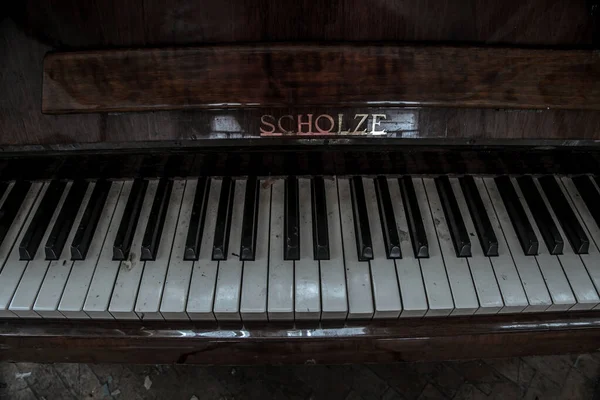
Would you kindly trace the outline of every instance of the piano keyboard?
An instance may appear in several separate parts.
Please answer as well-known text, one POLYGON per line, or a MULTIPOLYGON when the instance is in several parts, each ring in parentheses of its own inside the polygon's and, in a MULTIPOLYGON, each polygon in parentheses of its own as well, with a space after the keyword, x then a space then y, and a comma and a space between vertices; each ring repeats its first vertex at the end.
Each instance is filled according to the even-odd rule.
POLYGON ((0 317, 89 319, 245 321, 315 321, 580 310, 595 309, 600 303, 600 194, 598 177, 586 176, 548 176, 360 177, 217 178, 104 181, 11 182, 0 185, 0 317))

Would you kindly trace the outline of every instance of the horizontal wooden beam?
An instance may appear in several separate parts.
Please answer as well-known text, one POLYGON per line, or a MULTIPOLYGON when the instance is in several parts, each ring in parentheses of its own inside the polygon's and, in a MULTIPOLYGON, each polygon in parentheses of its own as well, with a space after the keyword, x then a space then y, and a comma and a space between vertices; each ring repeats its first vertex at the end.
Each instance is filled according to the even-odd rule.
POLYGON ((600 57, 597 52, 578 50, 545 50, 501 48, 370 45, 324 45, 284 44, 277 45, 215 46, 211 47, 93 51, 49 54, 45 57, 42 108, 45 113, 109 112, 184 109, 197 108, 222 108, 320 106, 427 106, 495 108, 600 110, 600 57))

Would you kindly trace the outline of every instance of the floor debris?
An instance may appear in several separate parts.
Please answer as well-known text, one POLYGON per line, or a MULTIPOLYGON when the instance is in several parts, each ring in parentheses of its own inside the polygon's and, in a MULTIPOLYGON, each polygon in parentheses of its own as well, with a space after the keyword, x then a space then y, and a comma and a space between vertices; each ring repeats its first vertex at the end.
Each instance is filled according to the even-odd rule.
POLYGON ((111 391, 111 396, 115 397, 121 394, 121 391, 118 389, 116 390, 112 392, 111 391))
POLYGON ((148 390, 150 389, 152 385, 152 380, 148 377, 150 376, 146 376, 145 379, 144 383, 144 387, 148 390))
POLYGON ((31 376, 32 373, 30 372, 25 372, 23 373, 16 373, 15 376, 16 379, 23 379, 28 377, 31 376))

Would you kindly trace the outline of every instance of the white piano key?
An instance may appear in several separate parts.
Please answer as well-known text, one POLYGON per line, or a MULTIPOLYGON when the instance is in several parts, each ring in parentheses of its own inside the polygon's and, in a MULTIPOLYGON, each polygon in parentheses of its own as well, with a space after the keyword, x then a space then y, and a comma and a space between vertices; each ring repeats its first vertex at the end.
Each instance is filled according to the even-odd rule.
MULTIPOLYGON (((570 178, 564 177, 561 180, 562 184, 561 189, 575 212, 576 217, 587 232, 592 241, 590 242, 588 254, 581 254, 579 255, 592 281, 597 292, 600 293, 600 264, 598 261, 600 258, 599 244, 600 246, 600 228, 595 222, 593 217, 570 178)), ((596 305, 595 309, 600 308, 596 305)))
POLYGON ((242 289, 240 305, 240 312, 242 320, 247 321, 268 321, 267 306, 268 277, 269 263, 269 226, 271 202, 271 186, 265 186, 264 181, 260 181, 260 189, 258 210, 256 248, 254 261, 245 261, 243 268, 242 289))
POLYGON ((139 217, 132 242, 128 260, 122 261, 120 263, 116 280, 113 287, 112 295, 107 291, 102 292, 104 296, 110 295, 110 301, 108 309, 115 319, 137 319, 139 318, 135 311, 135 304, 140 285, 141 278, 145 267, 145 262, 140 260, 141 252, 141 247, 158 184, 158 180, 151 180, 148 183, 139 217))
MULTIPOLYGON (((69 275, 57 310, 68 319, 86 319, 90 317, 83 311, 84 305, 90 284, 104 244, 117 204, 123 186, 123 182, 113 182, 108 193, 106 201, 99 220, 92 240, 90 244, 86 258, 82 260, 75 261, 69 275)), ((118 220, 113 230, 115 233, 118 228, 118 220)), ((65 246, 70 246, 71 243, 67 242, 65 246)), ((114 240, 114 232, 111 240, 114 240)))
POLYGON ((428 242, 429 253, 429 257, 420 259, 421 268, 426 289, 429 307, 426 316, 446 316, 450 314, 454 311, 454 302, 442 256, 433 219, 430 208, 423 180, 420 178, 412 178, 418 203, 420 204, 420 209, 428 242))
POLYGON ((135 312, 141 320, 162 320, 163 318, 159 310, 163 292, 163 287, 173 245, 174 236, 178 223, 181 223, 179 216, 185 184, 185 180, 174 180, 165 219, 155 260, 146 260, 135 306, 135 312))
POLYGON ((339 204, 336 178, 329 179, 324 177, 324 183, 326 200, 330 258, 331 259, 319 261, 320 267, 322 310, 321 320, 346 320, 348 312, 348 299, 346 285, 346 277, 344 265, 344 259, 339 204))
POLYGON ((0 263, 2 267, 0 274, 0 318, 16 318, 15 314, 7 309, 12 298, 24 270, 26 262, 19 260, 19 250, 18 245, 22 239, 43 197, 48 185, 37 182, 32 184, 0 248, 0 263))
POLYGON ((212 261, 212 249, 217 216, 220 193, 222 184, 222 180, 212 179, 210 189, 200 251, 199 260, 194 262, 186 310, 188 315, 191 320, 203 320, 214 321, 213 306, 214 300, 218 266, 218 261, 212 261))
POLYGON ((184 260, 184 254, 193 206, 198 179, 189 179, 186 183, 174 240, 160 306, 160 313, 165 320, 189 320, 188 316, 186 312, 186 307, 191 278, 191 275, 194 262, 184 260))
POLYGON ((357 251, 353 214, 351 200, 350 183, 347 178, 338 179, 338 192, 340 203, 340 214, 343 244, 344 258, 346 270, 349 310, 347 319, 371 319, 374 314, 374 306, 369 262, 359 262, 357 251))
POLYGON ((33 310, 43 318, 65 318, 58 310, 58 305, 62 295, 74 262, 70 260, 70 253, 69 248, 74 238, 96 183, 90 183, 79 207, 63 249, 58 260, 51 261, 49 267, 34 304, 33 310))
POLYGON ((494 314, 500 311, 504 306, 496 278, 489 258, 484 255, 483 250, 480 243, 461 187, 458 178, 450 178, 450 182, 468 233, 471 239, 471 250, 472 256, 467 259, 472 276, 480 306, 476 314, 494 314))
MULTIPOLYGON (((489 219, 498 241, 498 256, 488 258, 490 259, 504 302, 504 307, 498 313, 518 313, 523 311, 529 304, 525 292, 509 250, 504 234, 492 203, 491 196, 482 178, 476 178, 474 179, 483 202, 489 219)), ((495 197, 500 200, 498 190, 491 190, 495 197)))
POLYGON ((1 196, 0 201, 0 208, 2 207, 6 199, 12 190, 16 182, 14 181, 10 181, 3 195, 1 196))
POLYGON ((244 208, 246 184, 246 180, 238 179, 235 183, 233 206, 231 218, 231 226, 229 238, 227 259, 219 262, 216 285, 213 312, 218 321, 238 321, 242 319, 239 312, 243 262, 239 258, 239 253, 241 241, 242 224, 244 208))
MULTIPOLYGON (((109 229, 104 241, 85 300, 83 310, 90 318, 95 319, 115 319, 108 311, 108 307, 118 270, 120 262, 112 260, 114 243, 132 187, 133 181, 124 181, 113 216, 111 220, 109 229)), ((86 259, 91 259, 88 249, 88 255, 86 259)))
POLYGON ((450 233, 448 224, 444 213, 435 182, 433 178, 423 178, 423 181, 427 195, 430 209, 433 219, 442 257, 448 278, 454 302, 454 309, 451 314, 454 315, 473 315, 479 308, 479 304, 468 262, 465 257, 457 257, 450 233))
POLYGON ((402 257, 400 260, 394 260, 397 274, 403 309, 400 317, 423 317, 428 310, 428 304, 419 261, 415 258, 410 236, 408 229, 408 224, 398 181, 397 179, 388 179, 388 185, 392 202, 397 227, 399 234, 402 257))
MULTIPOLYGON (((549 308, 552 311, 579 310, 591 309, 598 304, 600 300, 579 255, 575 254, 569 243, 564 243, 563 254, 556 256, 550 254, 545 244, 540 243, 540 249, 537 259, 545 278, 549 290, 553 298, 553 306, 549 308)), ((566 236, 537 178, 534 179, 535 184, 550 214, 553 219, 562 238, 566 241, 566 236)), ((537 237, 541 237, 537 225, 532 223, 537 237)), ((529 215, 530 211, 527 207, 526 211, 529 215)))
POLYGON ((387 258, 381 224, 376 194, 373 179, 371 178, 363 178, 363 184, 370 226, 371 237, 373 248, 373 259, 369 261, 370 265, 371 277, 375 310, 373 318, 398 318, 402 310, 398 281, 394 260, 387 258))
POLYGON ((300 260, 295 261, 295 320, 319 320, 321 312, 321 303, 319 274, 319 265, 318 261, 314 259, 313 238, 311 192, 311 183, 310 179, 302 178, 298 180, 299 190, 299 206, 300 248, 300 260))
POLYGON ((273 182, 272 189, 271 212, 270 233, 268 295, 268 314, 269 320, 273 321, 277 320, 290 321, 294 320, 294 262, 284 260, 283 242, 285 234, 284 231, 284 193, 285 181, 282 179, 278 179, 273 182))
MULTIPOLYGON (((509 250, 518 272, 521 281, 529 302, 529 306, 525 308, 524 312, 535 312, 544 311, 553 304, 541 273, 534 256, 529 256, 525 255, 519 242, 515 231, 503 201, 502 201, 495 182, 492 178, 484 178, 485 183, 506 240, 509 250)), ((518 196, 521 194, 519 188, 515 187, 518 196)))
POLYGON ((32 260, 19 262, 27 264, 25 269, 9 306, 9 310, 19 317, 24 318, 40 318, 39 314, 33 311, 33 306, 43 280, 47 272, 50 261, 45 260, 45 250, 44 246, 48 239, 68 193, 72 185, 72 182, 68 182, 64 189, 59 201, 46 228, 44 235, 32 260))

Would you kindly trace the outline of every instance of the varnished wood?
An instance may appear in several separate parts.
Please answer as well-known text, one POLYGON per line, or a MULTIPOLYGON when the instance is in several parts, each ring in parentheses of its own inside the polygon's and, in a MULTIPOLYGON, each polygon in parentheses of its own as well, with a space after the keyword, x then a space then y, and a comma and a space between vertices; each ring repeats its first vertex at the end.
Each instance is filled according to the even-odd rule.
POLYGON ((185 364, 250 364, 380 362, 461 359, 589 352, 597 350, 600 337, 600 321, 595 312, 577 313, 501 315, 487 317, 402 319, 397 321, 357 323, 350 326, 297 327, 287 326, 216 327, 190 323, 122 322, 67 321, 61 322, 14 320, 0 324, 0 361, 70 362, 180 363, 185 364))
POLYGON ((366 106, 370 105, 478 107, 489 108, 600 110, 600 61, 593 51, 541 50, 476 47, 425 47, 380 45, 256 44, 258 45, 84 52, 50 54, 45 58, 42 107, 44 113, 61 113, 164 110, 225 107, 236 108, 319 105, 324 106, 366 106))

